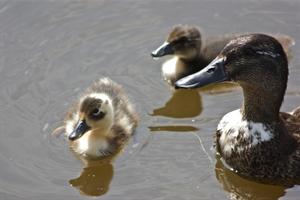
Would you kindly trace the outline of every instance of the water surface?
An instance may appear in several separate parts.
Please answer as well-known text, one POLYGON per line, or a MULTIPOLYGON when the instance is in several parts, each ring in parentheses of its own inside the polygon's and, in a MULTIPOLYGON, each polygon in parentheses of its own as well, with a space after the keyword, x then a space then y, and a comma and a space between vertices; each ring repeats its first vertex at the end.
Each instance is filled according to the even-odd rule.
POLYGON ((260 184, 246 180, 226 170, 215 158, 212 148, 214 131, 221 116, 241 105, 242 96, 240 88, 230 89, 226 92, 214 92, 214 88, 198 93, 177 93, 173 95, 162 79, 160 69, 163 60, 153 61, 149 53, 162 43, 172 26, 179 23, 195 24, 202 27, 205 36, 242 32, 285 33, 295 38, 296 45, 292 48, 294 56, 290 64, 289 86, 282 110, 290 110, 300 104, 300 27, 299 0, 251 1, 228 0, 162 1, 114 1, 92 0, 70 1, 28 1, 12 0, 0 2, 0 137, 0 197, 5 200, 24 199, 90 199, 90 195, 98 196, 102 194, 101 199, 119 200, 200 199, 299 199, 300 187, 287 188, 260 184), (69 151, 66 139, 53 137, 50 134, 54 128, 60 125, 67 109, 93 81, 107 75, 123 86, 136 106, 141 118, 136 137, 114 163, 92 166, 87 168, 69 151))

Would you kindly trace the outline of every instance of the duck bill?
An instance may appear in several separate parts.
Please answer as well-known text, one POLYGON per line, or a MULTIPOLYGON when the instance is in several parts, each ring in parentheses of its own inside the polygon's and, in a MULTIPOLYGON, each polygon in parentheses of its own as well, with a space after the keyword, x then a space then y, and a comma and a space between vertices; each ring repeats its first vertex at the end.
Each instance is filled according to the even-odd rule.
POLYGON ((82 120, 78 122, 78 123, 71 134, 68 136, 69 140, 73 141, 79 138, 91 128, 86 124, 85 120, 82 120))
POLYGON ((179 80, 175 83, 175 87, 177 88, 181 88, 185 89, 202 87, 212 83, 221 82, 225 81, 230 80, 229 76, 228 75, 225 71, 224 66, 225 59, 217 57, 217 58, 213 60, 210 64, 200 71, 196 73, 190 75, 179 80))
POLYGON ((151 54, 151 55, 153 58, 157 58, 167 55, 174 54, 174 51, 171 44, 167 42, 164 42, 163 44, 154 51, 151 54))

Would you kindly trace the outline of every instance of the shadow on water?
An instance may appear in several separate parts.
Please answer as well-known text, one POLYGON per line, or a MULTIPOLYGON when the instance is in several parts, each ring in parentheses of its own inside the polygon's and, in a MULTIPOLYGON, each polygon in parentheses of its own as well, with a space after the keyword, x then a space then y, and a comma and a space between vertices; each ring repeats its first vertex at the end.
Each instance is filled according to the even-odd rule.
POLYGON ((217 155, 217 161, 215 167, 216 178, 217 178, 219 182, 223 185, 223 189, 229 193, 229 199, 235 200, 237 199, 250 200, 254 199, 259 200, 259 199, 264 200, 276 200, 285 195, 285 191, 288 187, 277 185, 271 185, 255 182, 244 178, 238 175, 224 166, 224 165, 217 155))
POLYGON ((159 108, 153 110, 152 116, 162 116, 176 118, 185 118, 198 116, 202 111, 202 102, 201 97, 198 91, 196 90, 175 90, 172 97, 169 99, 163 107, 159 108))

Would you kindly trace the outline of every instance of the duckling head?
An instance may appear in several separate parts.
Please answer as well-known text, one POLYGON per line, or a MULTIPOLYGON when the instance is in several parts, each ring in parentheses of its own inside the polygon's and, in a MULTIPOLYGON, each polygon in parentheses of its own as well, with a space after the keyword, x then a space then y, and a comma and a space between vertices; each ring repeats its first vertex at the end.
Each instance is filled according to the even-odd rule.
POLYGON ((192 59, 196 57, 200 52, 201 46, 201 35, 199 30, 197 27, 185 25, 176 25, 172 30, 163 44, 154 51, 151 54, 153 58, 157 58, 162 57, 166 55, 174 55, 180 57, 178 58, 187 59, 192 59))
POLYGON ((99 133, 105 135, 111 127, 113 123, 113 115, 114 111, 111 99, 105 94, 100 93, 92 93, 82 98, 79 105, 78 116, 79 121, 75 122, 75 126, 72 132, 68 135, 69 140, 73 141, 79 138, 88 132, 99 134, 99 133))

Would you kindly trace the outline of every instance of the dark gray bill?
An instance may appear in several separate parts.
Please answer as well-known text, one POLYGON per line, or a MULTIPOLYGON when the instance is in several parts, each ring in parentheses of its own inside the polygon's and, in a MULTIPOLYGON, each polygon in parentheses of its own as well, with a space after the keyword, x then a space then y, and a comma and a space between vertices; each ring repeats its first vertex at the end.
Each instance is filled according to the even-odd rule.
POLYGON ((210 84, 210 83, 221 82, 225 81, 230 79, 227 73, 225 72, 224 67, 224 63, 225 59, 217 57, 217 58, 213 60, 210 64, 200 71, 198 72, 185 77, 179 80, 175 83, 175 87, 178 88, 196 88, 204 86, 210 84))
POLYGON ((73 140, 72 141, 77 139, 79 138, 91 128, 86 124, 85 120, 81 120, 83 121, 79 121, 72 133, 68 136, 69 140, 73 140))
POLYGON ((156 58, 161 57, 167 55, 174 54, 174 51, 171 44, 167 42, 164 42, 163 44, 154 51, 151 54, 152 57, 156 58))

